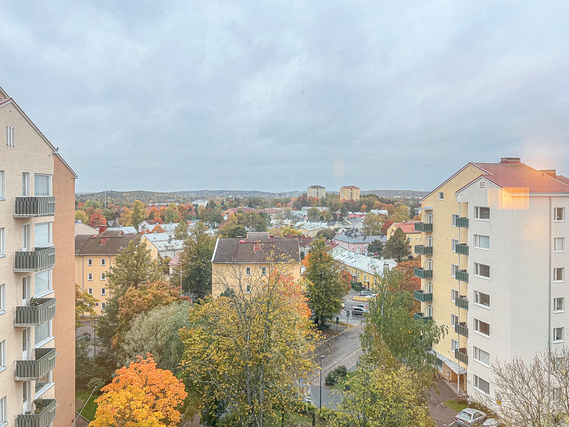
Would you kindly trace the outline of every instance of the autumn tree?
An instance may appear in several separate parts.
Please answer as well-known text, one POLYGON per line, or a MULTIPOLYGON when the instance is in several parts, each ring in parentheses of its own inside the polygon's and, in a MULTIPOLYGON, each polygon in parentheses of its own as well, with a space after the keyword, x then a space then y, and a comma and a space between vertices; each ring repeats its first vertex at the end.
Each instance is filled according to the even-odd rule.
POLYGON ((308 221, 317 221, 321 218, 320 217, 321 214, 319 209, 315 207, 311 207, 313 208, 308 209, 307 214, 308 221))
POLYGON ((107 224, 107 220, 106 219, 103 215, 101 210, 99 209, 92 213, 92 214, 89 219, 89 224, 90 226, 95 227, 103 226, 107 224))
POLYGON ((89 223, 89 218, 85 211, 80 210, 76 210, 75 213, 75 221, 80 220, 82 223, 87 224, 89 223))
POLYGON ((169 426, 177 426, 181 418, 178 408, 187 396, 183 382, 175 377, 170 371, 158 369, 152 355, 148 354, 147 360, 139 356, 135 362, 118 370, 115 377, 111 383, 101 389, 103 394, 95 400, 98 405, 94 420, 88 425, 92 427, 125 426, 131 427, 140 426, 154 427, 169 426))
POLYGON ((385 221, 385 217, 381 215, 378 215, 370 213, 365 216, 363 223, 362 228, 363 233, 368 236, 377 236, 381 234, 382 227, 385 221))
POLYGON ((411 253, 411 249, 408 238, 405 233, 401 228, 397 228, 394 234, 390 237, 385 246, 382 253, 384 257, 390 257, 397 260, 399 263, 404 258, 408 257, 411 253))
POLYGON ((294 282, 279 263, 269 263, 263 280, 250 281, 237 265, 226 273, 235 276, 228 279, 232 284, 225 296, 196 304, 190 310, 190 326, 180 333, 185 346, 183 363, 186 381, 189 388, 191 405, 201 409, 202 420, 209 425, 218 425, 220 415, 240 426, 261 426, 272 425, 280 416, 281 412, 292 412, 297 410, 301 397, 298 384, 300 379, 306 379, 315 367, 310 355, 314 348, 316 334, 309 319, 309 312, 299 284, 294 282))
MULTIPOLYGON (((421 267, 421 263, 420 258, 416 260, 403 261, 399 263, 394 269, 394 271, 400 272, 401 276, 398 282, 399 289, 402 291, 406 291, 412 294, 417 290, 421 290, 421 282, 419 278, 414 275, 415 267, 421 267)), ((419 301, 415 300, 412 308, 410 308, 410 313, 420 312, 421 303, 419 301)))
POLYGON ((175 203, 170 203, 164 214, 163 219, 165 223, 171 223, 178 222, 180 219, 180 215, 178 212, 177 207, 175 203))
POLYGON ((317 323, 322 326, 329 319, 341 311, 343 298, 348 291, 343 284, 338 266, 332 257, 328 253, 324 239, 317 239, 312 244, 308 255, 303 262, 306 262, 306 269, 304 277, 306 281, 306 292, 308 299, 308 305, 314 313, 314 317, 317 323))
POLYGON ((332 240, 336 237, 336 233, 334 230, 327 228, 318 231, 316 237, 318 238, 322 238, 328 240, 332 240))
POLYGON ((188 233, 189 227, 187 221, 182 219, 183 220, 180 220, 174 231, 174 238, 177 240, 184 240, 188 238, 188 233))
POLYGON ((125 207, 123 207, 122 211, 120 214, 118 221, 122 226, 131 226, 132 224, 132 212, 129 208, 125 207))
POLYGON ((94 308, 98 302, 98 300, 87 292, 81 291, 79 286, 77 283, 75 286, 75 318, 76 328, 82 327, 82 323, 80 322, 80 318, 86 313, 91 316, 96 316, 97 314, 94 308))
POLYGON ((131 217, 131 221, 132 225, 136 228, 138 228, 138 226, 146 217, 146 209, 144 203, 138 200, 137 199, 134 203, 132 212, 131 217))
POLYGON ((390 214, 390 220, 391 220, 395 222, 400 222, 407 221, 410 219, 408 206, 405 205, 401 205, 394 208, 393 214, 390 214))

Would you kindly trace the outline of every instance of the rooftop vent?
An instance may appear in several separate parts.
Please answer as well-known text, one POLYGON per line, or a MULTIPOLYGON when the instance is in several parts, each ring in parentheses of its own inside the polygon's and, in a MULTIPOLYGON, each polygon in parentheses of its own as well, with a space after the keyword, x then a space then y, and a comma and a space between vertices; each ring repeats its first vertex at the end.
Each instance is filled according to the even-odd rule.
POLYGON ((501 158, 501 164, 521 164, 521 158, 517 157, 505 157, 501 158))
POLYGON ((551 177, 556 178, 556 170, 554 169, 548 169, 544 170, 540 170, 541 173, 547 175, 551 177))

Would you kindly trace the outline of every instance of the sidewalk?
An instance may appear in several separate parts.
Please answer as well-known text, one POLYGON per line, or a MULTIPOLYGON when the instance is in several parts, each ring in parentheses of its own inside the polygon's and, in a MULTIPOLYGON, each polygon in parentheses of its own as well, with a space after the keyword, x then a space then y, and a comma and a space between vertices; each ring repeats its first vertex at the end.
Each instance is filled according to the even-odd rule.
POLYGON ((457 412, 444 405, 444 402, 451 399, 455 399, 457 397, 456 388, 452 388, 451 384, 444 380, 436 378, 435 382, 439 390, 439 395, 433 389, 430 393, 430 396, 428 406, 431 411, 431 418, 436 421, 438 427, 446 427, 451 425, 454 421, 457 412))

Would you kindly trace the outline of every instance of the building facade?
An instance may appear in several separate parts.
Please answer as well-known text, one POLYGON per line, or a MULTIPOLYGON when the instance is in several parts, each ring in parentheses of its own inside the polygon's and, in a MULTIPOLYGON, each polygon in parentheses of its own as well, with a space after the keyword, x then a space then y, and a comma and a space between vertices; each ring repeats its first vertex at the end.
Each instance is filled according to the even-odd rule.
POLYGON ((408 222, 392 223, 387 230, 387 239, 388 241, 399 227, 405 234, 409 242, 411 248, 411 252, 415 254, 415 247, 422 244, 422 239, 421 232, 415 229, 415 225, 416 221, 406 221, 408 222))
POLYGON ((74 278, 68 267, 73 258, 75 174, 61 157, 56 149, 14 101, 0 87, 0 412, 0 426, 32 425, 37 426, 69 426, 74 424, 75 378, 75 338, 74 319, 75 293, 74 278))
POLYGON ((340 199, 341 201, 346 200, 350 200, 359 201, 360 197, 360 190, 358 187, 350 185, 351 186, 345 186, 341 187, 340 192, 340 199))
POLYGON ((422 283, 422 290, 414 293, 423 308, 416 318, 433 318, 437 324, 448 325, 450 333, 433 347, 444 375, 475 399, 485 395, 495 399, 494 380, 491 367, 494 360, 508 362, 517 356, 528 362, 538 353, 548 348, 556 349, 564 347, 569 319, 565 304, 569 293, 564 285, 566 269, 569 265, 566 243, 569 231, 566 213, 569 208, 569 180, 550 171, 538 171, 524 164, 517 158, 503 158, 500 163, 469 163, 422 200, 422 222, 415 227, 422 232, 424 245, 416 247, 416 253, 422 255, 422 267, 415 270, 422 283))
POLYGON ((309 186, 307 189, 307 197, 310 198, 310 197, 315 198, 322 199, 326 197, 326 191, 325 187, 318 185, 312 185, 314 186, 309 186))

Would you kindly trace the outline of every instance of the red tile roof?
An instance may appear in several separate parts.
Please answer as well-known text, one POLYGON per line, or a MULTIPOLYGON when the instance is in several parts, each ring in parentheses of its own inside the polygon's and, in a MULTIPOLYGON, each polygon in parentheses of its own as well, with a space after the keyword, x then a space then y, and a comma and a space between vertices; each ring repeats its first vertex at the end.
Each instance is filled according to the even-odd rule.
POLYGON ((401 228, 404 232, 406 234, 420 234, 420 231, 416 231, 415 228, 415 223, 418 221, 406 221, 408 222, 395 223, 391 224, 393 225, 397 228, 401 228))

